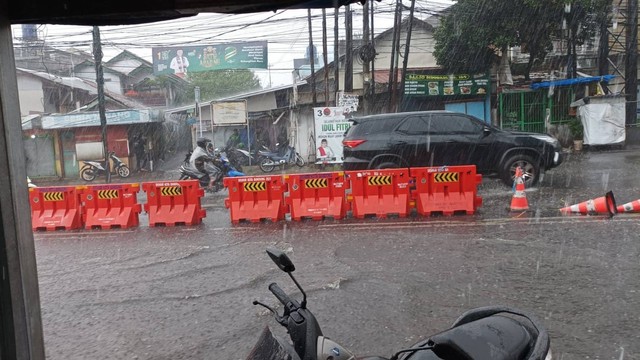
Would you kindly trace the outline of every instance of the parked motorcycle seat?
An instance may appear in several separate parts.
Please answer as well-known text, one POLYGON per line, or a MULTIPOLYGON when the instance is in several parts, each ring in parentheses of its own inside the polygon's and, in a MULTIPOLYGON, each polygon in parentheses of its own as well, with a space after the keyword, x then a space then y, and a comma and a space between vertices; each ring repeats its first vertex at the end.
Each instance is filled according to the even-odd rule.
POLYGON ((531 334, 516 320, 503 316, 495 315, 456 327, 435 335, 430 338, 434 354, 443 359, 495 360, 520 359, 525 359, 530 350, 533 343, 531 334))

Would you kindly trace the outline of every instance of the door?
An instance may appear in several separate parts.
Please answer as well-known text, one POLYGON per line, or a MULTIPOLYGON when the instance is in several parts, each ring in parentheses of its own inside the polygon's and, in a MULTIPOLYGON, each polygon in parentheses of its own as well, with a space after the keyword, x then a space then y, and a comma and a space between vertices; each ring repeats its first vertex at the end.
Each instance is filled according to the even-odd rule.
POLYGON ((428 132, 428 125, 429 115, 423 115, 421 116, 411 116, 407 118, 397 127, 391 142, 391 147, 392 153, 396 154, 406 160, 409 165, 413 167, 418 166, 427 166, 430 157, 429 153, 428 132))
POLYGON ((431 146, 432 166, 459 165, 467 165, 474 164, 478 166, 477 161, 481 156, 484 146, 482 142, 484 137, 484 126, 478 121, 472 118, 462 114, 439 114, 431 116, 429 131, 431 146))
POLYGON ((64 131, 60 134, 62 146, 63 159, 64 167, 64 178, 70 178, 77 177, 79 172, 78 163, 75 148, 75 136, 73 131, 64 131))
POLYGON ((56 176, 55 163, 54 146, 53 137, 49 135, 39 136, 26 138, 24 141, 24 146, 26 159, 27 175, 32 178, 43 177, 52 177, 56 176))

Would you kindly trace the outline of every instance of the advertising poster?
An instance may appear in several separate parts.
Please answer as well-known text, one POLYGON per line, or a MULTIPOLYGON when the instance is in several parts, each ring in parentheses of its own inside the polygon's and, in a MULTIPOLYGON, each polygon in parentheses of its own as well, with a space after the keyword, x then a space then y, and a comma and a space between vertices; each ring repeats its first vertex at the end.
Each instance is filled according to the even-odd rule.
POLYGON ((168 47, 152 48, 153 62, 154 75, 168 75, 172 74, 186 79, 188 73, 208 71, 215 70, 268 68, 268 48, 266 40, 256 42, 232 43, 218 45, 198 46, 168 47))
POLYGON ((485 75, 470 75, 466 74, 446 75, 412 74, 407 74, 405 78, 405 83, 404 94, 407 96, 441 96, 464 95, 485 95, 490 91, 489 84, 489 78, 485 75))
POLYGON ((316 149, 316 164, 343 163, 343 147, 342 142, 345 133, 352 124, 346 119, 346 115, 350 113, 349 108, 341 107, 316 107, 314 110, 316 149))

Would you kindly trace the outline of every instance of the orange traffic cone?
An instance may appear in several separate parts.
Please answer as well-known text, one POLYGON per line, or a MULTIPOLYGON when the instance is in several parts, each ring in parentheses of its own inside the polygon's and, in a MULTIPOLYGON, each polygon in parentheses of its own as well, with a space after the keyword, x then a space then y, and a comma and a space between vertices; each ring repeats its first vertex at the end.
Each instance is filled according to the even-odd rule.
POLYGON ((618 211, 616 205, 614 196, 612 191, 608 191, 605 196, 598 198, 589 200, 584 202, 560 209, 563 214, 578 213, 585 215, 588 214, 607 214, 611 216, 615 215, 618 211))
POLYGON ((523 178, 523 173, 522 168, 518 167, 515 174, 515 190, 514 194, 512 198, 511 207, 511 211, 524 211, 529 210, 529 207, 525 191, 525 186, 523 178))
POLYGON ((620 213, 629 213, 640 212, 640 200, 637 200, 633 201, 617 207, 617 212, 620 213))

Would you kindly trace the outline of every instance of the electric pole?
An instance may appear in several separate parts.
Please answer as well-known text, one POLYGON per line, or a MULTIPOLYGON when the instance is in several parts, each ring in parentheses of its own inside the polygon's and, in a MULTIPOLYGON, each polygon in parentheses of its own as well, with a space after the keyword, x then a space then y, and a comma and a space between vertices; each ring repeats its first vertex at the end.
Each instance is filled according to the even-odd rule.
POLYGON ((397 78, 397 61, 396 63, 398 45, 401 32, 400 26, 401 22, 401 0, 396 0, 396 6, 394 20, 394 28, 392 44, 391 57, 390 67, 389 72, 389 82, 388 87, 389 97, 388 112, 395 112, 396 93, 395 95, 396 86, 395 86, 397 78))
MULTIPOLYGON (((374 19, 374 5, 375 1, 369 1, 371 7, 370 12, 370 23, 371 37, 371 41, 373 52, 373 56, 371 62, 371 78, 370 80, 371 84, 370 89, 371 87, 371 104, 374 104, 376 101, 376 93, 375 70, 375 42, 374 19)), ((367 109, 369 114, 373 113, 372 109, 367 109)))
POLYGON ((408 61, 410 50, 410 45, 412 34, 412 30, 413 18, 415 6, 415 0, 411 0, 411 4, 409 18, 408 23, 407 36, 405 45, 403 63, 401 75, 401 83, 400 90, 402 95, 401 100, 401 111, 404 111, 404 92, 406 72, 408 65, 408 61))
POLYGON ((334 78, 335 90, 334 88, 335 98, 334 105, 337 106, 338 98, 337 94, 340 90, 339 67, 340 63, 339 54, 339 5, 336 5, 334 12, 334 78))
POLYGON ((329 93, 328 84, 329 80, 328 67, 328 58, 327 31, 326 14, 326 10, 324 7, 322 10, 322 20, 323 42, 323 62, 324 84, 324 90, 325 106, 328 107, 329 105, 329 93))
POLYGON ((312 106, 315 106, 317 102, 316 86, 315 81, 315 49, 313 43, 312 26, 311 15, 311 11, 312 10, 308 9, 308 17, 309 39, 309 45, 308 50, 311 72, 311 81, 312 99, 313 103, 312 106))
POLYGON ((102 62, 103 53, 102 52, 99 27, 97 26, 93 26, 93 51, 95 66, 98 101, 98 106, 102 135, 103 150, 105 158, 106 179, 106 183, 110 183, 111 179, 111 173, 110 158, 108 150, 107 133, 107 124, 105 106, 104 81, 104 76, 102 62))
POLYGON ((625 123, 627 126, 635 124, 637 119, 637 93, 638 89, 637 85, 638 41, 638 0, 628 0, 627 7, 627 17, 625 49, 625 90, 626 94, 625 123))
POLYGON ((345 92, 353 92, 353 45, 352 22, 352 15, 350 5, 347 5, 345 9, 346 44, 346 48, 345 73, 344 88, 345 92))
MULTIPOLYGON (((369 106, 370 98, 369 94, 370 90, 370 82, 372 77, 370 73, 369 60, 364 58, 361 52, 360 56, 363 63, 363 101, 362 108, 365 115, 368 115, 369 106)), ((369 5, 365 4, 363 7, 363 41, 364 43, 361 48, 369 48, 369 34, 369 5)))

